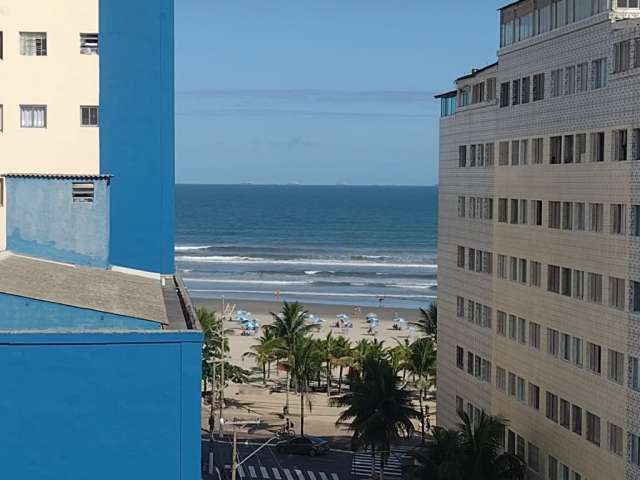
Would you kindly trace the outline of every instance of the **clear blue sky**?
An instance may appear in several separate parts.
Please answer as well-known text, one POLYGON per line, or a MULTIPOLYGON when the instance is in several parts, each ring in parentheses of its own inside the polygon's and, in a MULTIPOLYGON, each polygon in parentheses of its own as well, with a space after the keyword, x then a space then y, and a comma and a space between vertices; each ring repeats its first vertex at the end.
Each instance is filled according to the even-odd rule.
POLYGON ((438 126, 439 106, 432 94, 451 89, 453 80, 472 69, 495 61, 499 30, 497 9, 509 1, 487 0, 434 1, 430 0, 176 0, 177 181, 181 183, 223 183, 386 184, 427 185, 437 184, 438 126))

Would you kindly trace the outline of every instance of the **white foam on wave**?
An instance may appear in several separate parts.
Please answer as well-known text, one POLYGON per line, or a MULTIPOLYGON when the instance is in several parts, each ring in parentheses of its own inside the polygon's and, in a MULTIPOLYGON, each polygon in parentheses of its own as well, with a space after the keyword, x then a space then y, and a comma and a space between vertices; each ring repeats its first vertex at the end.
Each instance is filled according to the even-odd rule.
MULTIPOLYGON (((311 296, 320 297, 345 297, 352 298, 356 297, 369 298, 380 298, 381 295, 377 294, 357 293, 322 292, 287 291, 280 291, 281 295, 311 296)), ((190 292, 195 293, 220 293, 243 294, 271 294, 271 292, 248 290, 228 290, 206 289, 189 289, 190 292)), ((385 294, 382 296, 386 299, 434 299, 438 297, 434 295, 407 295, 393 294, 391 295, 385 294)))
POLYGON ((388 268, 437 269, 437 265, 433 264, 414 264, 392 263, 377 262, 355 261, 321 260, 317 259, 302 259, 280 260, 253 257, 233 256, 191 256, 186 255, 176 257, 176 261, 202 263, 250 264, 291 265, 309 265, 347 267, 388 268))
POLYGON ((204 246, 198 245, 194 246, 184 245, 178 245, 180 246, 175 246, 175 251, 178 252, 182 252, 197 251, 206 250, 212 246, 204 246))
POLYGON ((211 279, 189 278, 184 278, 184 281, 190 282, 207 283, 235 284, 265 285, 310 285, 315 282, 309 281, 288 281, 266 280, 249 280, 227 279, 211 279))

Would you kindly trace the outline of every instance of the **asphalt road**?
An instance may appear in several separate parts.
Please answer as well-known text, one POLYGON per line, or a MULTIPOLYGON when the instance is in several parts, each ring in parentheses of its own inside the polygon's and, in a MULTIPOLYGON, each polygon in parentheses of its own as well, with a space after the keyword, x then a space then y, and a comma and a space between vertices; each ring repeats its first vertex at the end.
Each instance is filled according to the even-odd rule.
MULTIPOLYGON (((244 463, 238 473, 237 480, 351 480, 352 456, 350 452, 331 451, 327 454, 314 457, 299 455, 289 455, 276 453, 275 445, 265 447, 244 463)), ((214 462, 221 469, 226 468, 230 479, 230 469, 225 467, 231 466, 232 447, 230 442, 222 442, 214 441, 214 462)), ((257 449, 260 445, 254 444, 247 445, 239 441, 238 446, 239 458, 241 462, 257 449)), ((202 444, 202 455, 206 464, 209 454, 209 442, 205 440, 202 444)), ((214 479, 219 480, 215 474, 214 479)))

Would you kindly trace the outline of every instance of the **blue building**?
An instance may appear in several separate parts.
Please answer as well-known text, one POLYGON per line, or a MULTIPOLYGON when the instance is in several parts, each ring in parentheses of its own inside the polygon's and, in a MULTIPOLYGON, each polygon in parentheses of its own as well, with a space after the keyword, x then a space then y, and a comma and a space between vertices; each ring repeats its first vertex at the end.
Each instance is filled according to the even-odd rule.
POLYGON ((202 338, 190 299, 174 267, 174 73, 173 0, 65 0, 61 3, 44 0, 7 0, 0 14, 0 297, 0 368, 4 386, 0 401, 0 477, 20 479, 196 479, 200 477, 200 394, 202 338))

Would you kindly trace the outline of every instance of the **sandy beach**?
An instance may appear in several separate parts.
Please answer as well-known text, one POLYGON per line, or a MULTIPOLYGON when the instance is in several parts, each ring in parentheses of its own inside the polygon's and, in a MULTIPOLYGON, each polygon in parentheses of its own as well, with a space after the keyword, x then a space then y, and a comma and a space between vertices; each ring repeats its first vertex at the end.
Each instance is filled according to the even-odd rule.
MULTIPOLYGON (((251 437, 272 435, 283 423, 282 410, 285 400, 283 385, 285 376, 283 371, 278 371, 275 364, 266 385, 263 384, 262 372, 257 368, 254 361, 243 356, 255 342, 255 336, 243 336, 241 330, 236 322, 226 321, 224 326, 232 332, 229 336, 231 362, 252 372, 249 385, 232 385, 226 388, 226 408, 223 415, 228 418, 260 418, 263 425, 251 432, 251 437)), ((419 338, 419 334, 405 329, 399 331, 392 328, 394 317, 400 316, 406 319, 407 323, 418 319, 420 311, 377 308, 362 309, 359 314, 351 307, 315 304, 304 306, 309 312, 319 316, 327 321, 312 334, 320 338, 326 337, 331 331, 335 335, 342 335, 350 339, 354 344, 363 338, 383 340, 386 347, 392 347, 406 340, 412 341, 419 338), (369 334, 365 316, 370 312, 379 315, 380 325, 375 335, 369 334), (335 326, 336 314, 345 313, 351 316, 353 328, 339 328, 335 326)), ((305 429, 309 434, 321 436, 331 439, 334 445, 348 445, 349 432, 334 425, 341 409, 330 405, 328 394, 324 393, 311 394, 313 409, 305 414, 305 429)), ((262 302, 225 299, 225 305, 235 305, 236 310, 250 311, 262 327, 274 321, 270 312, 279 312, 282 306, 280 302, 262 302)), ((198 307, 220 312, 222 308, 222 300, 209 300, 195 299, 194 303, 198 307)), ((295 420, 299 415, 299 401, 293 393, 291 404, 291 417, 295 420)), ((209 404, 203 404, 202 421, 203 429, 208 430, 209 404)), ((435 423, 435 403, 430 402, 431 422, 435 423)))

